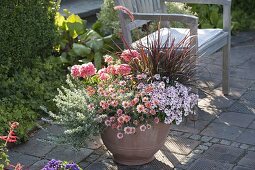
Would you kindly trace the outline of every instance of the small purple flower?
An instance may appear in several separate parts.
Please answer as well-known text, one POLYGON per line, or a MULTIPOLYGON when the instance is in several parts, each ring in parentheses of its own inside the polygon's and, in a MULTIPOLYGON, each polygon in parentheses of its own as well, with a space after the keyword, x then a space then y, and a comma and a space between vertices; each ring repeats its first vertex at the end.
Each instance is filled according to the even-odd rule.
POLYGON ((62 165, 62 161, 57 160, 53 159, 47 163, 42 170, 56 170, 60 169, 62 165))
POLYGON ((70 170, 80 170, 77 164, 73 163, 68 163, 70 164, 66 164, 65 169, 70 170))

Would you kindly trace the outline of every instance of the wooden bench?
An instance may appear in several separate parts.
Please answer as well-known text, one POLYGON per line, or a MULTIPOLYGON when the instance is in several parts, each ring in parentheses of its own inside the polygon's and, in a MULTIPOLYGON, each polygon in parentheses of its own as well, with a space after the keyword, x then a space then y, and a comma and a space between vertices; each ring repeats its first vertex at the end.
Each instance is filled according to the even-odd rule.
MULTIPOLYGON (((129 9, 132 13, 135 19, 132 23, 127 15, 123 12, 119 11, 119 17, 121 25, 122 33, 125 39, 130 46, 136 46, 136 42, 132 42, 131 31, 134 29, 141 26, 149 21, 155 20, 168 22, 175 21, 185 24, 188 28, 173 28, 165 26, 165 27, 161 29, 161 35, 167 35, 170 31, 172 37, 176 39, 176 43, 189 33, 194 39, 193 43, 194 49, 193 51, 196 56, 201 57, 207 55, 211 55, 221 49, 223 50, 222 87, 224 95, 229 95, 229 63, 230 55, 231 33, 231 0, 168 0, 168 2, 194 3, 197 4, 218 4, 223 6, 223 28, 213 29, 198 29, 198 18, 194 16, 190 15, 176 14, 167 14, 166 10, 167 10, 165 2, 167 0, 115 0, 116 5, 120 5, 125 7, 129 9)), ((140 40, 146 44, 148 39, 145 37, 140 40)), ((157 34, 154 32, 148 36, 154 36, 157 34)), ((162 37, 164 40, 164 36, 162 37)))

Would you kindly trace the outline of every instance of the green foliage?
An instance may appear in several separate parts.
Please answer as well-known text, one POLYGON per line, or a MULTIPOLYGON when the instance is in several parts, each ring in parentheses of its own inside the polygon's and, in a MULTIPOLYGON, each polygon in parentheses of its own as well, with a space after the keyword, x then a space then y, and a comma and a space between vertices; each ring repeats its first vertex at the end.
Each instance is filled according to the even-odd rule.
POLYGON ((56 57, 51 57, 52 50, 58 36, 55 24, 55 17, 57 6, 56 0, 15 0, 11 1, 5 0, 0 0, 0 18, 1 16, 0 25, 0 56, 1 54, 0 66, 0 132, 6 132, 8 128, 7 124, 11 121, 15 121, 20 122, 20 127, 17 132, 22 141, 27 138, 27 133, 35 126, 35 122, 38 116, 39 106, 42 105, 46 105, 50 108, 55 109, 52 99, 56 92, 56 88, 62 84, 61 80, 64 75, 61 62, 56 57))
POLYGON ((54 57, 49 57, 44 61, 39 59, 35 60, 32 68, 23 68, 9 76, 9 71, 4 69, 3 67, 0 67, 0 80, 1 78, 0 91, 1 96, 0 103, 0 132, 6 131, 7 127, 6 122, 15 121, 19 122, 20 126, 18 130, 18 134, 21 139, 26 139, 27 133, 29 131, 34 127, 40 105, 45 105, 54 110, 55 110, 55 106, 52 100, 57 91, 56 89, 63 83, 65 78, 61 63, 56 61, 58 59, 54 57))
MULTIPOLYGON (((231 11, 232 15, 231 14, 232 22, 232 31, 253 30, 255 29, 255 16, 254 12, 255 2, 254 0, 249 0, 245 1, 241 0, 232 0, 232 7, 231 11)), ((199 23, 201 28, 222 28, 223 23, 222 16, 223 9, 222 6, 214 5, 213 5, 212 5, 190 4, 192 5, 189 5, 194 13, 199 17, 199 23)))
MULTIPOLYGON (((100 13, 99 13, 97 22, 93 25, 93 29, 100 33, 102 35, 114 34, 112 35, 115 37, 119 37, 119 34, 121 31, 118 15, 118 13, 114 8, 115 5, 114 0, 104 0, 104 4, 102 6, 100 13)), ((192 14, 191 9, 186 6, 180 3, 167 3, 168 13, 173 13, 192 14)), ((154 23, 147 26, 147 29, 141 28, 143 29, 136 29, 132 31, 132 37, 135 41, 136 40, 147 35, 147 31, 151 32, 156 30, 158 25, 154 23)), ((171 22, 172 26, 183 27, 183 25, 179 23, 172 23, 171 22)))
POLYGON ((0 47, 1 45, 0 52, 1 56, 0 65, 7 66, 15 70, 22 67, 32 65, 33 59, 39 56, 46 57, 50 55, 52 50, 52 44, 54 43, 56 35, 54 22, 55 10, 52 10, 56 5, 53 0, 11 0, 13 1, 5 0, 0 0, 0 19, 1 17, 0 24, 0 47))
MULTIPOLYGON (((182 14, 193 15, 193 12, 192 12, 190 7, 187 6, 182 3, 169 2, 167 3, 166 4, 167 8, 167 12, 169 13, 178 14, 182 14)), ((176 22, 171 22, 171 26, 174 27, 185 27, 182 23, 176 22)))
POLYGON ((223 27, 222 12, 222 7, 218 5, 206 5, 196 4, 192 4, 188 6, 192 7, 191 8, 191 11, 197 15, 199 19, 199 24, 200 28, 221 28, 223 27))
POLYGON ((58 31, 60 35, 60 40, 56 48, 56 49, 60 55, 61 61, 67 65, 73 65, 79 62, 87 63, 93 61, 98 69, 102 67, 101 66, 102 58, 106 51, 107 47, 107 43, 111 38, 111 36, 105 37, 102 36, 94 30, 86 28, 86 23, 77 15, 71 14, 69 11, 65 10, 66 15, 65 17, 58 12, 56 16, 56 24, 58 28, 58 31))
POLYGON ((121 29, 120 30, 120 25, 118 15, 118 13, 114 8, 115 5, 114 0, 104 0, 104 4, 102 5, 100 13, 99 13, 97 22, 93 25, 93 29, 100 33, 102 35, 110 35, 108 34, 118 35, 121 29))
POLYGON ((2 141, 0 144, 0 170, 4 170, 4 168, 8 166, 10 162, 8 158, 7 152, 9 151, 7 150, 4 143, 2 141))
POLYGON ((255 5, 255 1, 253 0, 244 0, 246 1, 240 0, 232 0, 232 26, 233 30, 254 30, 255 28, 255 15, 254 11, 255 5))

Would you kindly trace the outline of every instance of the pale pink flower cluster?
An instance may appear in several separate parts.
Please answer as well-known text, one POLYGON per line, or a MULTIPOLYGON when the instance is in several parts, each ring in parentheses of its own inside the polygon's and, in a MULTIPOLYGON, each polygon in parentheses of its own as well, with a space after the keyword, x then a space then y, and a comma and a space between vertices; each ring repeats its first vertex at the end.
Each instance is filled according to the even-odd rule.
MULTIPOLYGON (((165 114, 165 118, 164 123, 169 124, 171 124, 174 120, 178 126, 182 121, 183 116, 186 116, 194 113, 192 109, 194 108, 198 101, 198 95, 191 93, 189 88, 177 82, 176 82, 174 86, 167 86, 167 84, 159 78, 157 79, 159 80, 149 84, 143 84, 140 89, 143 93, 147 91, 146 95, 147 95, 151 104, 151 108, 155 109, 156 110, 165 114), (148 88, 150 88, 154 89, 149 92, 148 93, 148 88)), ((138 110, 142 112, 143 108, 141 106, 138 110)))
POLYGON ((140 57, 140 53, 139 55, 138 51, 129 49, 128 50, 124 50, 120 56, 120 58, 121 58, 127 63, 128 63, 134 59, 138 59, 139 61, 140 57))
POLYGON ((89 63, 80 65, 75 65, 71 67, 71 75, 76 78, 83 77, 81 78, 85 78, 95 75, 97 70, 96 69, 94 65, 90 62, 89 63))

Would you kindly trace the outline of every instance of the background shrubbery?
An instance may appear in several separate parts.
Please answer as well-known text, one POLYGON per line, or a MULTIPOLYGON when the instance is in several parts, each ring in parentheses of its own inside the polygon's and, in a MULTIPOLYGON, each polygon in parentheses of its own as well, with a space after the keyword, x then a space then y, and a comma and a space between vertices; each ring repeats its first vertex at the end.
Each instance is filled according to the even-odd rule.
MULTIPOLYGON (((232 15, 232 31, 237 32, 235 31, 254 30, 255 28, 255 15, 254 11, 255 5, 255 1, 253 0, 244 0, 246 1, 240 0, 232 0, 232 7, 231 11, 232 15)), ((188 6, 192 7, 191 8, 191 11, 196 14, 199 18, 199 23, 201 28, 211 28, 222 27, 222 10, 223 12, 222 6, 214 5, 202 5, 192 4, 188 6)))
POLYGON ((61 65, 56 62, 54 57, 50 57, 52 52, 53 46, 57 37, 54 21, 56 6, 53 0, 1 0, 0 3, 0 26, 1 24, 0 31, 0 132, 3 132, 7 130, 9 121, 16 121, 20 122, 20 126, 18 134, 21 138, 25 138, 28 131, 34 127, 35 122, 40 105, 46 105, 54 109, 52 101, 57 87, 61 86, 64 73, 61 68, 61 65))
MULTIPOLYGON (((223 10, 222 6, 216 5, 209 5, 193 4, 171 3, 167 3, 168 13, 174 13, 191 14, 199 16, 199 28, 222 28, 223 25, 222 20, 222 14, 223 10)), ((255 13, 253 12, 255 7, 255 0, 232 0, 232 11, 231 9, 232 17, 232 31, 254 30, 255 28, 255 13)), ((117 12, 112 9, 114 5, 114 0, 104 0, 104 4, 100 13, 99 13, 97 25, 96 26, 100 25, 101 30, 106 32, 117 33, 120 29, 119 23, 118 21, 117 12)), ((178 23, 174 23, 173 27, 174 26, 183 26, 178 23)))

